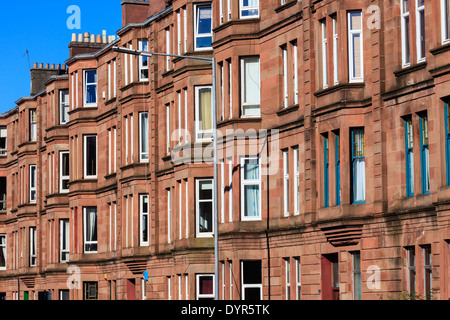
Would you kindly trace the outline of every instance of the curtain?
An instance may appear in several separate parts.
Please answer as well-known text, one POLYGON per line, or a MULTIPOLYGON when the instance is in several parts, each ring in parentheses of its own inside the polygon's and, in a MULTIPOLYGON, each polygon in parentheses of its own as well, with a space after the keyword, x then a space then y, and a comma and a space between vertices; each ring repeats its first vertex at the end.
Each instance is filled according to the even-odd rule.
POLYGON ((426 186, 425 184, 426 191, 430 190, 430 177, 429 160, 429 150, 427 146, 424 150, 424 158, 426 174, 426 182, 425 180, 426 186))
POLYGON ((201 130, 207 131, 212 129, 212 98, 211 89, 209 88, 207 89, 201 89, 200 92, 200 107, 199 114, 201 125, 201 130))
POLYGON ((354 201, 364 201, 365 199, 365 159, 355 159, 354 162, 354 171, 355 169, 354 176, 355 189, 354 191, 355 197, 354 201))
MULTIPOLYGON (((246 217, 256 217, 260 215, 259 209, 260 197, 259 182, 258 184, 247 184, 244 186, 245 208, 244 207, 246 217)), ((244 167, 244 180, 259 180, 259 164, 257 160, 246 160, 244 167)))
POLYGON ((141 133, 142 149, 142 153, 147 155, 146 159, 147 158, 148 159, 149 146, 148 135, 148 113, 145 113, 141 114, 141 133))

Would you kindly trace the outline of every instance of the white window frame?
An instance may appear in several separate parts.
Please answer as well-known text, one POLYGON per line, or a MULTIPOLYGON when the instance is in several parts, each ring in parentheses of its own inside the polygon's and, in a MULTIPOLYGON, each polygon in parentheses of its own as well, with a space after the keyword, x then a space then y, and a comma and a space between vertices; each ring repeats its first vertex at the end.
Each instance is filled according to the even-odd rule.
POLYGON ((233 164, 232 159, 230 159, 228 169, 229 167, 229 191, 228 189, 229 195, 229 222, 232 222, 233 220, 233 164))
POLYGON ((36 203, 37 199, 37 166, 35 165, 30 165, 29 168, 29 199, 30 203, 36 203), (33 179, 33 175, 34 177, 34 184, 32 183, 33 179), (34 168, 34 172, 33 174, 33 170, 34 168), (34 197, 33 195, 34 193, 34 197))
POLYGON ((93 209, 95 208, 95 212, 97 216, 97 229, 98 227, 98 211, 96 207, 87 207, 83 207, 83 253, 88 254, 94 254, 98 252, 98 228, 97 231, 97 240, 95 241, 88 241, 86 240, 87 228, 86 214, 88 209, 93 209), (93 244, 97 245, 97 250, 93 251, 87 251, 86 249, 86 245, 90 245, 93 244))
POLYGON ((297 40, 292 43, 293 63, 293 78, 294 98, 294 105, 298 104, 299 102, 299 93, 298 74, 298 49, 297 40))
MULTIPOLYGON (((260 56, 249 56, 247 57, 242 57, 240 60, 240 64, 241 70, 240 68, 241 80, 241 118, 250 118, 255 117, 257 118, 261 116, 261 83, 260 76, 261 72, 260 70, 261 66, 260 61, 260 56), (256 59, 259 67, 258 81, 259 85, 259 94, 258 101, 245 101, 245 90, 246 80, 245 82, 246 77, 245 72, 246 68, 245 66, 247 62, 252 62, 256 63, 256 59), (245 110, 248 107, 252 107, 256 108, 257 107, 259 111, 258 114, 246 114, 245 110)), ((250 109, 251 110, 254 108, 250 109)))
POLYGON ((140 246, 148 246, 149 244, 149 240, 150 236, 149 232, 150 232, 149 218, 150 203, 150 199, 148 194, 142 194, 140 195, 139 206, 139 222, 140 220, 139 229, 139 236, 140 246), (143 223, 145 215, 147 218, 147 227, 146 225, 147 231, 147 237, 146 242, 143 238, 143 223), (143 212, 144 204, 144 200, 147 199, 147 212, 143 212))
POLYGON ((148 112, 140 112, 139 115, 139 161, 142 163, 148 163, 149 161, 149 125, 148 112), (143 118, 146 114, 147 121, 146 119, 147 127, 147 133, 145 136, 148 142, 147 143, 147 149, 146 153, 143 149, 144 146, 142 138, 143 138, 143 129, 142 124, 143 118))
POLYGON ((98 140, 97 135, 84 135, 83 142, 83 150, 84 154, 83 155, 84 179, 97 179, 98 173, 98 140), (96 156, 95 160, 96 168, 95 167, 96 174, 94 175, 88 175, 87 172, 87 138, 93 138, 91 137, 95 137, 96 145, 96 152, 95 156, 96 156))
POLYGON ((35 109, 30 109, 29 113, 30 119, 29 124, 30 122, 30 141, 36 141, 37 139, 37 110, 35 109))
POLYGON ((248 157, 241 157, 241 165, 240 169, 241 173, 241 218, 242 221, 260 221, 262 218, 262 206, 261 201, 262 203, 261 190, 261 165, 259 157, 255 156, 248 157), (249 185, 254 186, 258 186, 259 190, 259 216, 251 217, 247 217, 243 214, 245 214, 245 186, 249 185), (258 162, 259 170, 259 179, 253 179, 249 180, 245 179, 245 161, 250 160, 255 160, 255 158, 258 162))
POLYGON ((323 89, 329 88, 328 87, 328 73, 327 66, 328 68, 327 59, 327 33, 326 22, 325 20, 321 22, 321 48, 322 60, 321 58, 322 64, 322 85, 323 89))
POLYGON ((300 211, 300 169, 299 152, 299 148, 297 147, 293 149, 294 157, 294 215, 299 215, 300 211))
POLYGON ((187 12, 186 7, 183 7, 183 25, 184 43, 184 52, 186 52, 188 51, 187 46, 187 38, 188 40, 187 33, 187 12))
MULTIPOLYGON (((166 52, 167 54, 171 54, 171 45, 170 40, 171 42, 170 31, 170 27, 168 27, 165 29, 166 39, 166 52)), ((171 66, 170 64, 171 62, 171 58, 170 56, 166 56, 166 71, 169 71, 171 66)))
POLYGON ((239 11, 240 15, 240 19, 246 19, 255 18, 259 18, 260 11, 259 8, 259 0, 254 0, 257 1, 257 5, 253 6, 244 6, 244 1, 246 0, 239 0, 240 9, 239 11), (253 10, 257 10, 257 14, 249 15, 247 16, 243 15, 243 12, 246 11, 250 11, 253 10))
POLYGON ((59 93, 59 101, 60 109, 59 107, 60 113, 60 124, 66 124, 70 121, 69 114, 68 114, 70 106, 69 95, 69 90, 67 89, 63 90, 60 90, 59 93), (64 100, 64 104, 63 102, 63 98, 65 94, 67 97, 68 98, 64 100), (67 115, 67 121, 65 121, 66 116, 64 115, 67 115))
POLYGON ((442 44, 445 44, 450 43, 450 24, 448 20, 450 19, 450 5, 449 0, 441 0, 441 32, 442 44))
MULTIPOLYGON (((241 284, 242 300, 246 300, 245 293, 245 289, 248 288, 258 288, 260 291, 260 300, 262 300, 263 296, 263 287, 262 283, 260 284, 244 284, 244 263, 246 262, 250 262, 253 260, 242 260, 241 263, 241 284)), ((262 260, 261 262, 261 269, 262 267, 262 260)))
POLYGON ((289 199, 290 201, 289 192, 289 182, 290 178, 289 173, 289 151, 284 149, 283 154, 283 209, 284 215, 285 217, 289 216, 289 199))
POLYGON ((282 45, 284 46, 281 46, 282 53, 283 67, 283 107, 286 108, 288 107, 288 97, 289 99, 288 92, 289 92, 288 87, 288 62, 287 45, 282 45))
POLYGON ((285 296, 286 300, 290 300, 291 296, 290 291, 291 285, 291 281, 290 262, 290 258, 286 258, 284 259, 285 265, 285 296))
POLYGON ((29 234, 30 236, 29 241, 30 239, 29 255, 30 261, 29 259, 30 267, 36 267, 37 265, 37 255, 36 236, 36 227, 30 227, 29 230, 29 234))
POLYGON ((213 46, 202 48, 198 48, 197 45, 197 39, 200 38, 207 38, 211 37, 212 40, 213 34, 212 30, 213 28, 213 18, 212 7, 212 3, 202 3, 200 4, 194 4, 194 31, 193 29, 194 35, 194 51, 204 51, 211 50, 213 46), (211 32, 209 33, 204 33, 200 34, 198 31, 199 20, 198 22, 199 16, 198 11, 202 8, 207 8, 205 7, 209 7, 211 11, 211 32))
POLYGON ((98 77, 97 70, 95 69, 86 69, 88 70, 83 70, 83 107, 87 108, 88 107, 97 107, 98 99, 98 77), (95 85, 96 97, 96 102, 94 103, 88 103, 86 102, 87 94, 87 86, 90 85, 95 85), (89 83, 87 81, 87 74, 91 72, 95 72, 97 77, 97 82, 89 83))
MULTIPOLYGON (((143 82, 144 81, 148 81, 149 79, 148 75, 149 69, 149 58, 142 55, 139 55, 139 81, 143 82), (147 70, 147 77, 143 77, 142 75, 142 71, 144 70, 147 70), (144 58, 148 59, 147 60, 147 66, 143 66, 144 58)), ((148 51, 148 40, 146 39, 142 39, 138 41, 139 49, 141 51, 148 51), (147 50, 145 50, 144 42, 145 43, 147 44, 147 50)))
POLYGON ((70 253, 70 223, 69 219, 61 219, 60 222, 60 262, 62 263, 69 262, 69 257, 66 258, 68 259, 63 259, 63 255, 65 254, 69 255, 70 253), (63 248, 63 239, 65 235, 66 244, 66 248, 63 248))
MULTIPOLYGON (((65 155, 69 155, 69 162, 70 160, 70 156, 69 151, 61 151, 60 154, 60 158, 59 160, 60 164, 59 168, 60 166, 60 179, 59 183, 60 189, 60 193, 68 193, 69 191, 69 189, 64 189, 63 187, 64 183, 62 182, 65 180, 69 180, 70 182, 70 172, 69 175, 63 175, 63 156, 65 155)), ((70 168, 69 169, 70 171, 70 168)))
POLYGON ((219 0, 219 9, 220 13, 219 20, 219 25, 220 25, 224 23, 224 5, 223 1, 225 0, 219 0))
POLYGON ((220 161, 220 166, 221 172, 220 170, 221 178, 220 177, 221 184, 220 188, 221 192, 221 197, 220 195, 221 201, 221 222, 224 223, 225 221, 225 161, 223 160, 224 161, 220 161))
POLYGON ((3 244, 0 245, 0 250, 3 250, 5 262, 5 266, 4 267, 0 267, 0 271, 2 271, 6 270, 7 266, 7 249, 6 251, 7 245, 7 235, 5 234, 0 234, 0 238, 2 238, 4 239, 3 244))
POLYGON ((334 85, 340 84, 339 83, 339 73, 338 66, 339 68, 338 55, 338 38, 337 21, 337 17, 332 17, 333 35, 333 69, 334 85))
POLYGON ((178 9, 176 13, 177 17, 177 54, 180 55, 181 55, 181 11, 179 10, 178 9))
POLYGON ((409 36, 410 32, 410 22, 409 5, 409 1, 411 1, 412 0, 408 0, 408 5, 407 12, 403 6, 403 1, 400 1, 401 17, 401 35, 402 57, 402 67, 406 67, 410 66, 411 54, 411 49, 410 45, 411 45, 409 36), (406 25, 406 20, 408 20, 408 25, 406 25), (407 54, 408 51, 408 56, 407 54))
MULTIPOLYGON (((207 89, 208 89, 212 92, 212 86, 196 86, 195 89, 195 120, 196 118, 195 125, 195 131, 196 133, 195 140, 199 142, 210 142, 212 141, 213 133, 213 128, 212 128, 208 130, 202 130, 200 125, 200 121, 197 119, 200 119, 200 90, 207 89), (210 134, 211 136, 210 138, 199 138, 200 134, 202 137, 206 135, 207 135, 210 134)), ((214 120, 213 117, 213 110, 211 110, 211 123, 212 125, 214 120)), ((211 108, 213 108, 213 104, 211 100, 211 108)), ((211 97, 213 98, 212 95, 211 93, 211 97)))
POLYGON ((232 14, 231 7, 231 1, 233 0, 227 0, 228 17, 228 21, 229 21, 233 20, 231 18, 231 12, 232 14))
POLYGON ((166 104, 166 152, 169 156, 171 148, 171 126, 170 122, 171 118, 171 114, 170 110, 171 108, 170 103, 168 104, 166 104))
MULTIPOLYGON (((421 38, 423 38, 423 41, 426 42, 425 35, 425 30, 424 31, 423 29, 424 33, 422 36, 422 31, 420 27, 420 16, 421 14, 425 15, 425 5, 419 6, 419 1, 421 0, 415 0, 416 8, 416 39, 417 57, 417 61, 418 63, 422 62, 426 60, 426 49, 425 47, 422 53, 422 45, 421 38)), ((425 17, 424 15, 424 19, 425 21, 425 17)), ((424 27, 425 28, 425 24, 424 27)))
POLYGON ((201 200, 199 199, 200 191, 200 183, 203 182, 210 182, 213 187, 214 183, 214 179, 196 179, 196 204, 196 237, 199 238, 209 238, 213 237, 215 231, 214 202, 214 200, 215 202, 213 188, 211 191, 212 195, 212 199, 205 199, 201 200), (200 203, 206 203, 210 202, 211 204, 212 211, 211 222, 211 232, 201 232, 199 228, 200 224, 200 203))
POLYGON ((172 199, 171 188, 167 188, 169 189, 166 189, 167 195, 167 225, 168 229, 167 235, 168 243, 171 243, 171 224, 172 206, 172 199))
POLYGON ((300 257, 296 257, 298 258, 294 258, 295 262, 296 274, 296 300, 300 300, 301 298, 301 270, 300 257), (299 293, 300 291, 300 295, 299 293))
POLYGON ((353 83, 358 82, 364 82, 364 60, 363 41, 364 43, 363 34, 363 30, 361 29, 351 29, 351 15, 355 13, 359 13, 361 17, 361 28, 363 27, 363 17, 361 9, 356 11, 350 11, 347 13, 348 21, 348 45, 349 67, 349 82, 353 83), (352 38, 353 36, 359 34, 361 40, 360 43, 360 56, 361 66, 360 64, 361 72, 361 76, 359 77, 355 76, 355 77, 352 76, 355 72, 353 64, 354 64, 353 58, 353 54, 354 50, 352 38))
POLYGON ((212 286, 213 292, 212 294, 201 294, 200 291, 200 278, 205 277, 212 277, 212 282, 214 285, 215 281, 215 275, 213 274, 196 274, 196 300, 205 299, 214 299, 215 297, 215 285, 212 286))

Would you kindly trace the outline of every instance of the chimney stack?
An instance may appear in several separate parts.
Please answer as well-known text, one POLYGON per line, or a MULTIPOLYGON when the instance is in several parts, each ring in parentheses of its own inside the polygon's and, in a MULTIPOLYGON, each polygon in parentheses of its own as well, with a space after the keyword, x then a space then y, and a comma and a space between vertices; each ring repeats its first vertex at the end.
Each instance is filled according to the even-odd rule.
POLYGON ((150 0, 125 0, 121 2, 122 8, 122 27, 132 23, 140 23, 145 21, 149 17, 148 14, 149 10, 150 0))

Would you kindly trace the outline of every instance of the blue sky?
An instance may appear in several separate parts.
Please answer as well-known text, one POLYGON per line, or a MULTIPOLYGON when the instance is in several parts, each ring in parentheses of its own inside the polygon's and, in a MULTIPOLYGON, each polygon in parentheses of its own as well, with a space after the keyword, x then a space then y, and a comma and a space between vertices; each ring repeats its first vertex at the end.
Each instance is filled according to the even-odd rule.
POLYGON ((0 31, 0 113, 16 107, 15 101, 30 94, 30 82, 29 63, 25 52, 29 50, 30 64, 36 63, 63 64, 69 57, 68 45, 71 40, 72 33, 80 33, 89 32, 93 34, 101 34, 102 30, 106 30, 108 35, 114 35, 121 27, 121 0, 53 0, 37 1, 25 0, 21 1, 5 1, 0 12, 0 20, 2 24, 0 31), (81 16, 81 29, 68 29, 67 22, 72 14, 67 12, 68 6, 75 5, 80 8, 81 16))

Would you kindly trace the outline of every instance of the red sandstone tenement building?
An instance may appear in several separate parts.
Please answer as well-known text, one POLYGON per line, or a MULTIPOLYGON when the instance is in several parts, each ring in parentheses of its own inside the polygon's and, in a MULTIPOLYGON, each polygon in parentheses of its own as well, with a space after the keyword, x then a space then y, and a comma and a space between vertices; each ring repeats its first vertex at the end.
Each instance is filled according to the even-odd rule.
POLYGON ((31 71, 32 93, 16 102, 17 106, 0 117, 0 299, 106 300, 123 299, 202 299, 214 297, 214 240, 213 201, 219 201, 219 299, 391 299, 407 298, 450 299, 450 126, 448 104, 450 93, 450 0, 355 1, 267 0, 147 0, 123 0, 123 27, 113 36, 74 35, 65 65, 35 65, 31 71), (209 158, 196 162, 190 160, 210 147, 212 130, 212 67, 207 62, 162 56, 142 57, 113 51, 114 47, 216 59, 217 124, 223 139, 219 142, 218 199, 213 199, 213 167, 209 158))

